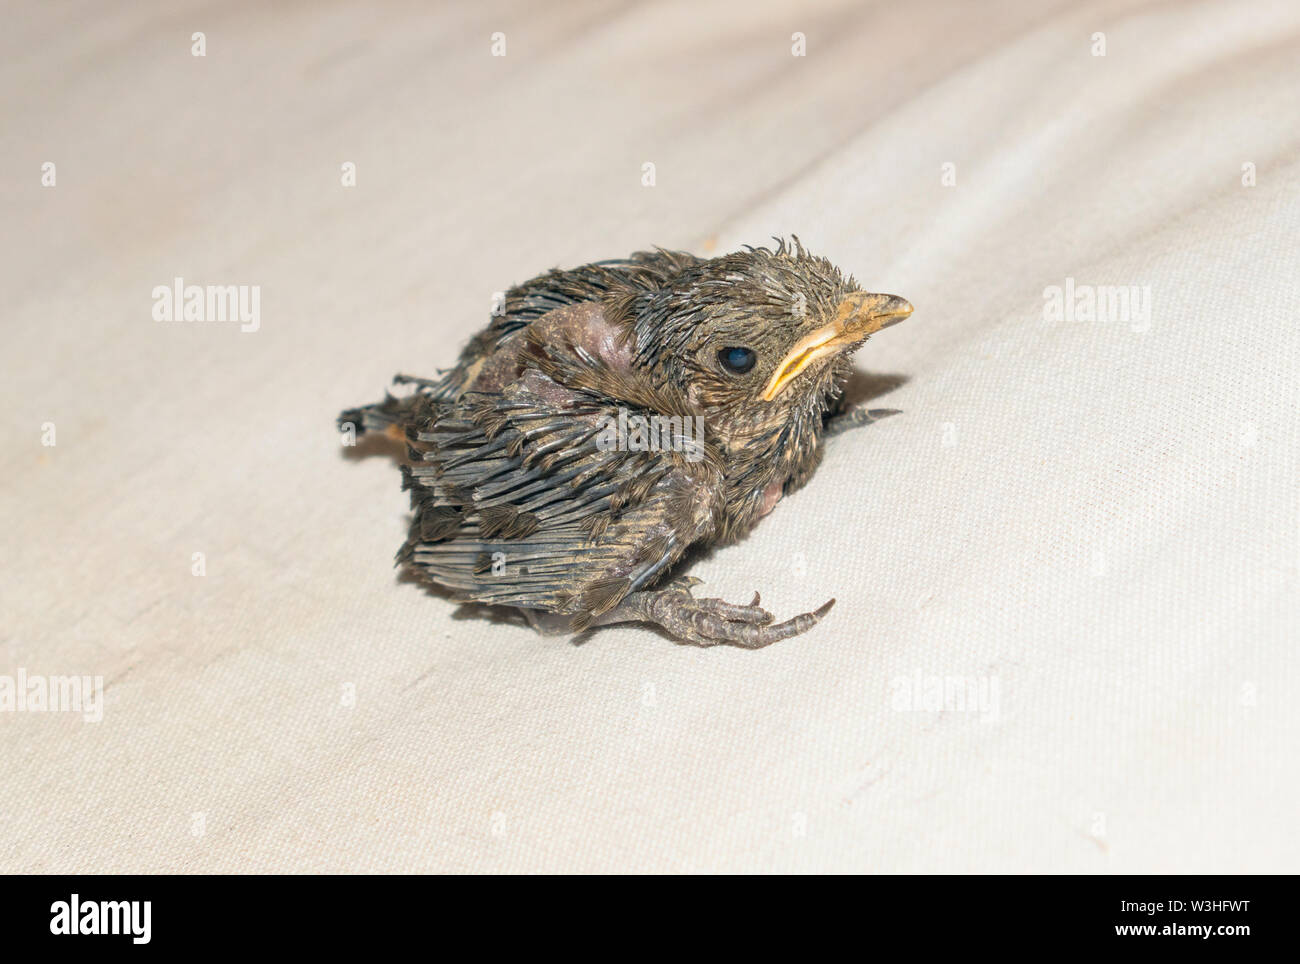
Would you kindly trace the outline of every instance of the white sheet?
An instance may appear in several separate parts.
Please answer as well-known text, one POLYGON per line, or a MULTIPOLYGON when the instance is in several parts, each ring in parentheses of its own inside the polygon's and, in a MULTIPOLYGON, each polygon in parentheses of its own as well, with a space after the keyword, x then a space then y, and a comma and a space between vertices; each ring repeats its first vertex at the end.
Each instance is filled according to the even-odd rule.
POLYGON ((103 676, 102 722, 71 712, 0 712, 0 870, 13 871, 1294 871, 1297 866, 1297 565, 1300 9, 1294 2, 827 4, 799 13, 780 3, 591 5, 209 6, 25 5, 0 41, 4 445, 0 674, 103 676), (696 566, 708 593, 743 600, 755 587, 782 618, 837 596, 839 606, 814 632, 759 652, 682 647, 645 628, 604 629, 583 646, 474 618, 396 578, 388 563, 404 532, 406 500, 390 462, 343 458, 331 423, 339 408, 376 398, 394 371, 433 372, 486 320, 493 293, 543 270, 661 245, 715 253, 792 231, 874 289, 905 295, 917 314, 869 343, 858 367, 902 382, 875 401, 906 413, 833 442, 818 476, 741 543, 696 566), (153 290, 179 276, 189 283, 261 286, 260 326, 153 321, 153 290), (1045 289, 1069 284, 1150 288, 1150 320, 1045 321, 1045 289), (930 687, 973 686, 975 708, 925 709, 930 687))

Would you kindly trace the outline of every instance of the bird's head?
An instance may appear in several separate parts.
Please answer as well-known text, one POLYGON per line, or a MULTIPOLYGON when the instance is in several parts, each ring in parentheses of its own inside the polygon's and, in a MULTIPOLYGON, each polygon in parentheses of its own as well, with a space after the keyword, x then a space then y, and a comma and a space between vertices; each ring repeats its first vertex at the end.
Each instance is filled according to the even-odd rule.
POLYGON ((826 259, 806 253, 796 238, 791 246, 779 240, 776 249, 752 248, 685 266, 666 287, 642 295, 627 313, 635 365, 655 380, 683 393, 695 409, 743 422, 777 424, 796 414, 808 416, 823 411, 838 395, 851 369, 850 355, 874 333, 909 316, 913 306, 897 296, 864 292, 826 259))

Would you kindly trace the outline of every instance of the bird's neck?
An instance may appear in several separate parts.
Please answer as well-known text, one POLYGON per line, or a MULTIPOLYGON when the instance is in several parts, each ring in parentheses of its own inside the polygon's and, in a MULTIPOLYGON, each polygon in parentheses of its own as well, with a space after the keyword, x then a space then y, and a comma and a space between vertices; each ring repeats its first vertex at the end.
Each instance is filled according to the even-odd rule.
MULTIPOLYGON (((772 510, 782 494, 800 486, 811 474, 820 459, 824 406, 809 398, 808 403, 781 411, 779 418, 771 418, 774 413, 715 419, 708 434, 723 456, 725 506, 721 529, 724 538, 738 538, 744 535, 765 515, 772 510)), ((705 426, 711 422, 706 415, 705 426)))

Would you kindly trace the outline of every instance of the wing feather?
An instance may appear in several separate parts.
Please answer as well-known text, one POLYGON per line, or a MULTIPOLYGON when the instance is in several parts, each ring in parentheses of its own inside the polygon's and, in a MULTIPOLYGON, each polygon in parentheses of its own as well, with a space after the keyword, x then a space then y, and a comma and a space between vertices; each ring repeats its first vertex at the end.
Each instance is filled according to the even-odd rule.
POLYGON ((595 441, 604 417, 617 417, 613 403, 594 394, 565 388, 533 369, 497 396, 469 394, 438 407, 437 414, 413 438, 419 461, 407 472, 415 515, 408 541, 398 555, 465 600, 573 614, 580 622, 607 611, 628 593, 652 582, 693 542, 709 533, 716 512, 717 466, 715 459, 688 460, 683 453, 602 451, 595 441))

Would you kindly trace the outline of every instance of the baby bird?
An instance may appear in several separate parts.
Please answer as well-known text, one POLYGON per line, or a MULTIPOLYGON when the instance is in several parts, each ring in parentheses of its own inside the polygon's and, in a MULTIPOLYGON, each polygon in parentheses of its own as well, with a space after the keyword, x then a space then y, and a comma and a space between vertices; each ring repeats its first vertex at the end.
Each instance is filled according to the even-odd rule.
POLYGON ((409 463, 402 468, 415 516, 397 562, 413 565, 460 600, 520 608, 541 633, 562 633, 626 621, 655 623, 680 641, 756 648, 805 632, 825 616, 835 601, 778 623, 761 607, 758 593, 747 606, 693 595, 697 579, 681 577, 655 588, 689 547, 733 541, 746 535, 784 495, 804 485, 820 461, 824 437, 890 413, 843 406, 842 395, 854 352, 876 331, 908 317, 913 306, 897 296, 864 292, 826 259, 812 255, 795 239, 709 259, 660 249, 562 271, 552 270, 510 290, 489 325, 471 340, 454 368, 433 379, 396 376, 410 393, 341 413, 344 432, 386 431, 407 439, 409 463))

